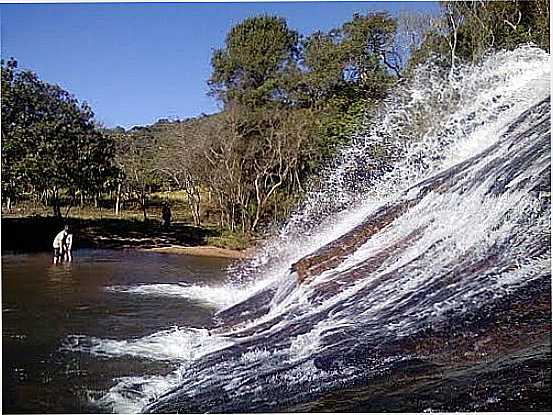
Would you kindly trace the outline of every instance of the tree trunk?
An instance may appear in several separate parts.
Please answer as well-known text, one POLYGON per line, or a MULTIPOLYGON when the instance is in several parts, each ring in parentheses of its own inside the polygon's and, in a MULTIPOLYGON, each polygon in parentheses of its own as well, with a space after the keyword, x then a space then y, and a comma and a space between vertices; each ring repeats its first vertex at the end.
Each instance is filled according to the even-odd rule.
POLYGON ((65 215, 65 219, 67 219, 70 211, 74 204, 75 198, 76 197, 72 196, 70 202, 69 206, 67 208, 65 215))
POLYGON ((201 195, 197 187, 194 187, 194 201, 192 211, 193 209, 193 214, 195 225, 196 226, 200 226, 201 224, 201 204, 202 200, 201 195))
POLYGON ((143 214, 144 223, 145 222, 147 221, 146 204, 146 199, 144 195, 143 194, 141 198, 141 202, 143 214))
POLYGON ((232 206, 230 215, 231 215, 230 221, 231 227, 231 231, 235 232, 235 206, 233 202, 232 206))
POLYGON ((448 3, 447 7, 452 29, 453 37, 453 41, 449 40, 448 41, 450 47, 451 55, 451 63, 450 72, 449 76, 452 77, 455 69, 455 63, 456 51, 458 36, 458 29, 459 23, 455 19, 454 12, 452 8, 451 3, 448 3))

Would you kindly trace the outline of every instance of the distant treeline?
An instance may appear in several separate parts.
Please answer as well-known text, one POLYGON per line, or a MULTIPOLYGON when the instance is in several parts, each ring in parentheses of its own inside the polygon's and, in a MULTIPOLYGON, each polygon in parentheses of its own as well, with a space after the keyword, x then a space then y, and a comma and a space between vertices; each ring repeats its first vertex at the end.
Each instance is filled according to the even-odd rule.
POLYGON ((231 230, 249 234, 286 216, 304 194, 306 185, 350 138, 366 115, 393 91, 392 86, 403 78, 409 78, 417 65, 431 61, 446 73, 462 63, 477 63, 489 50, 514 48, 521 44, 532 43, 549 51, 549 1, 501 1, 443 2, 439 14, 405 13, 394 16, 379 12, 356 14, 341 26, 328 32, 317 32, 304 37, 289 27, 284 18, 265 15, 245 19, 230 29, 223 48, 213 51, 209 93, 222 103, 222 112, 183 121, 161 120, 149 127, 105 129, 95 123, 91 109, 60 88, 42 81, 32 72, 18 70, 16 60, 2 61, 2 202, 7 206, 22 198, 38 198, 53 208, 55 215, 61 216, 61 197, 68 203, 89 203, 100 195, 111 194, 114 209, 119 211, 123 202, 139 203, 146 217, 148 201, 153 192, 164 190, 184 190, 193 221, 199 225, 208 216, 231 230))

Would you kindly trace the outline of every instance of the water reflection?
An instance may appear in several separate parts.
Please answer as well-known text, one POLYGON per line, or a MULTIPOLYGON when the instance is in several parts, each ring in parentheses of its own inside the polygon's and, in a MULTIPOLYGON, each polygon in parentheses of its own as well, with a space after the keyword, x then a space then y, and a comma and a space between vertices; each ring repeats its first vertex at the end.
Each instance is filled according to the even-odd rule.
POLYGON ((20 254, 2 254, 3 386, 3 407, 6 412, 98 412, 98 407, 91 407, 88 398, 92 392, 101 394, 114 385, 116 377, 154 372, 163 374, 165 363, 150 363, 131 358, 123 358, 110 361, 97 361, 79 353, 73 353, 61 350, 63 343, 70 335, 82 335, 119 340, 147 336, 161 329, 179 325, 201 327, 209 323, 215 309, 183 299, 168 302, 166 298, 144 298, 112 292, 105 288, 117 285, 203 283, 217 285, 223 282, 228 261, 223 259, 199 258, 175 255, 132 251, 78 250, 72 261, 54 265, 50 253, 20 254))
POLYGON ((71 274, 72 268, 72 263, 70 262, 61 262, 63 263, 54 264, 52 263, 48 269, 48 275, 50 279, 53 279, 53 277, 58 277, 62 275, 64 275, 71 274))

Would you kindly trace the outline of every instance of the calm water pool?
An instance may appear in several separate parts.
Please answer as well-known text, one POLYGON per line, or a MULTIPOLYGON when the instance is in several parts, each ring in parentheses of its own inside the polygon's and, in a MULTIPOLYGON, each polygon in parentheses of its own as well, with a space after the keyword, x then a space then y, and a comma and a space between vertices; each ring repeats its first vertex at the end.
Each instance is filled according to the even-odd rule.
POLYGON ((154 287, 158 284, 205 284, 214 286, 222 284, 229 261, 224 259, 185 256, 134 251, 77 250, 72 263, 52 265, 50 253, 2 254, 3 410, 8 413, 53 412, 63 413, 94 412, 101 410, 91 402, 115 384, 118 377, 151 373, 160 374, 171 370, 170 364, 128 357, 104 359, 66 350, 64 346, 68 338, 77 335, 118 340, 126 340, 143 337, 174 326, 209 327, 215 308, 200 298, 181 298, 177 301, 163 296, 147 295, 134 295, 109 287, 154 287))

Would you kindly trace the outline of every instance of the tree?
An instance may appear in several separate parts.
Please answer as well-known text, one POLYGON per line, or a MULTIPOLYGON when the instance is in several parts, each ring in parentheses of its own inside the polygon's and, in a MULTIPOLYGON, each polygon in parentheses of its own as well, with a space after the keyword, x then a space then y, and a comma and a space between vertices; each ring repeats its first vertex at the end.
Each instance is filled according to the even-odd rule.
POLYGON ((436 60, 436 56, 446 56, 448 47, 445 35, 447 32, 447 24, 445 24, 444 16, 429 13, 419 12, 401 12, 398 18, 398 26, 396 40, 397 48, 406 61, 402 71, 403 76, 411 76, 413 71, 417 65, 423 62, 427 62, 432 59, 434 64, 444 66, 449 65, 449 59, 446 64, 445 59, 436 60))
POLYGON ((280 79, 287 67, 294 64, 297 52, 298 34, 287 27, 286 21, 282 18, 264 15, 246 19, 232 28, 226 38, 224 48, 215 50, 212 60, 213 73, 208 82, 212 93, 223 102, 237 101, 245 105, 254 106, 281 99, 281 91, 279 87, 280 79))
POLYGON ((328 33, 316 32, 305 39, 302 43, 302 63, 305 69, 305 74, 303 78, 305 97, 310 106, 320 108, 332 97, 339 93, 344 87, 344 70, 346 65, 344 51, 340 44, 341 32, 334 30, 328 33))
POLYGON ((172 188, 185 191, 188 205, 192 214, 193 221, 196 226, 202 225, 202 188, 205 180, 207 163, 204 154, 211 141, 211 136, 218 133, 216 129, 216 116, 211 116, 179 123, 167 125, 163 134, 164 138, 160 143, 160 155, 158 159, 158 170, 170 180, 172 188))
POLYGON ((2 60, 2 153, 3 197, 18 197, 24 192, 29 192, 37 196, 47 195, 56 216, 61 218, 60 203, 61 191, 70 197, 71 207, 78 192, 93 192, 101 190, 106 183, 116 172, 113 164, 114 146, 110 140, 96 129, 91 108, 85 103, 80 105, 74 96, 56 85, 52 85, 40 80, 37 75, 30 71, 18 71, 16 60, 12 59, 5 63, 2 60))
MULTIPOLYGON (((161 181, 158 169, 158 158, 161 150, 157 144, 156 139, 150 132, 148 128, 144 128, 135 130, 127 134, 119 134, 113 137, 117 147, 115 160, 121 173, 119 177, 117 195, 118 200, 121 192, 125 193, 132 199, 138 201, 143 214, 144 221, 147 221, 147 206, 149 197, 153 190, 160 188, 161 181)), ((119 200, 116 203, 116 210, 119 209, 119 200)))
POLYGON ((450 67, 452 72, 458 62, 477 63, 488 51, 503 49, 511 50, 522 44, 532 43, 549 51, 549 1, 545 0, 523 1, 516 0, 504 1, 448 1, 441 2, 441 15, 435 17, 425 18, 420 26, 426 29, 422 33, 422 42, 412 50, 407 68, 408 72, 420 63, 430 60, 437 64, 450 67))
POLYGON ((19 141, 12 138, 16 133, 16 114, 10 110, 9 104, 12 99, 11 85, 14 80, 15 71, 17 67, 17 62, 11 58, 5 65, 2 61, 1 75, 2 99, 2 150, 1 154, 2 160, 2 197, 6 202, 8 210, 9 210, 14 199, 23 193, 24 189, 23 179, 25 171, 20 161, 25 150, 19 141))
POLYGON ((343 38, 342 44, 347 58, 347 78, 358 82, 363 88, 376 92, 381 83, 386 84, 390 78, 385 69, 386 67, 399 77, 402 64, 401 57, 394 48, 394 42, 397 25, 396 21, 386 13, 370 13, 365 16, 356 13, 351 20, 342 26, 343 38))
POLYGON ((365 15, 355 14, 351 20, 343 24, 341 28, 332 30, 328 33, 316 32, 305 39, 302 43, 302 64, 304 71, 303 79, 298 82, 298 88, 310 105, 320 109, 330 101, 337 98, 353 103, 361 100, 382 98, 391 84, 399 77, 402 66, 401 54, 394 41, 397 28, 396 20, 384 13, 373 13, 365 15))
POLYGON ((524 43, 534 43, 545 49, 549 49, 549 25, 544 23, 549 20, 549 2, 544 0, 526 1, 515 0, 499 2, 481 0, 472 2, 463 1, 451 4, 450 8, 462 17, 462 22, 459 28, 459 55, 473 63, 490 49, 506 49, 511 50, 524 43))

